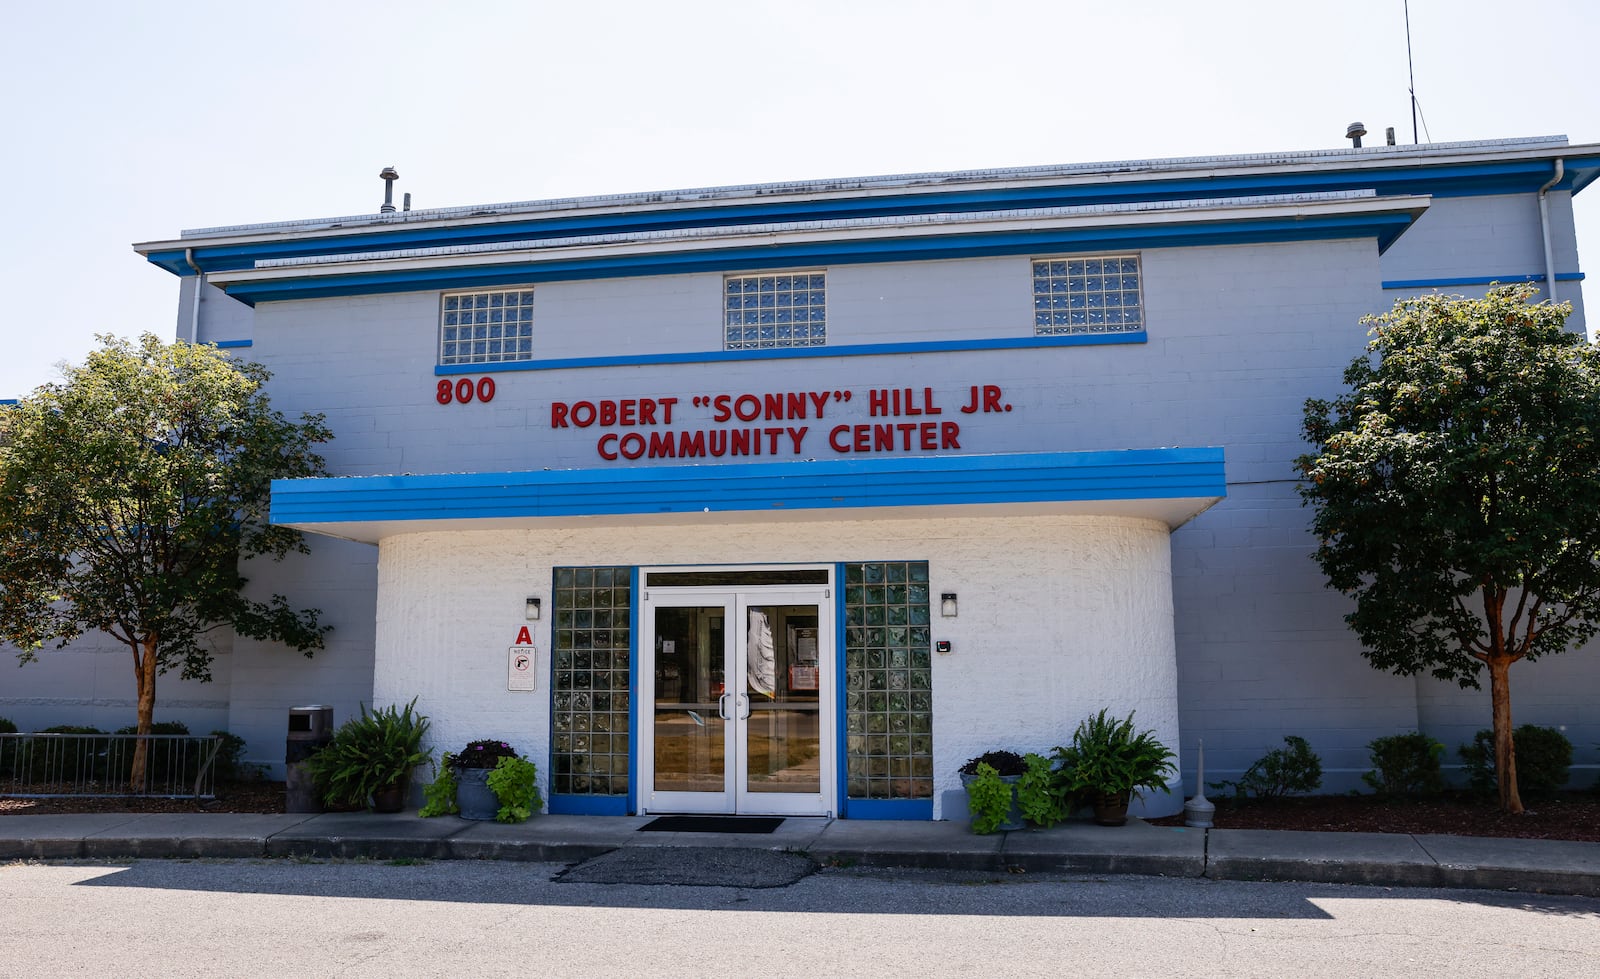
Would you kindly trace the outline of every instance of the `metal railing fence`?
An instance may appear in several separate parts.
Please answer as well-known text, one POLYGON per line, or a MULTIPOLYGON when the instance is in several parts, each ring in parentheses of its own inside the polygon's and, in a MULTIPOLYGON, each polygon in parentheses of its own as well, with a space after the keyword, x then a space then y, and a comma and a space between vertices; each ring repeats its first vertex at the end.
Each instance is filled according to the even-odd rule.
POLYGON ((223 739, 214 735, 176 735, 16 733, 0 735, 0 796, 39 798, 70 796, 139 796, 214 799, 216 763, 223 739), (137 746, 142 740, 147 746, 144 777, 136 785, 132 781, 132 767, 137 746))

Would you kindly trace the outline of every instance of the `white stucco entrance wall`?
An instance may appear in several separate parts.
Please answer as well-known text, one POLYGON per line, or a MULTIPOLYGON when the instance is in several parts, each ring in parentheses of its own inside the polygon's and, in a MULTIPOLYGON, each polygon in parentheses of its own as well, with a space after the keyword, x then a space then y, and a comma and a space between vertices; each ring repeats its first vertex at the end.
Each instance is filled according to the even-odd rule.
MULTIPOLYGON (((1169 528, 1162 520, 1137 517, 1056 515, 827 520, 789 517, 742 521, 719 513, 694 524, 529 527, 476 531, 433 531, 387 536, 380 543, 373 703, 417 701, 432 720, 431 745, 440 752, 479 738, 504 738, 538 763, 548 791, 552 567, 561 566, 719 565, 927 560, 934 599, 933 640, 951 642, 952 650, 933 657, 935 818, 965 818, 965 811, 949 811, 961 797, 956 770, 967 758, 993 748, 1045 751, 1067 740, 1080 719, 1106 706, 1119 716, 1137 710, 1137 723, 1174 748, 1179 741, 1169 528), (539 650, 539 685, 533 693, 507 690, 507 648, 526 624, 539 650), (937 595, 957 593, 959 616, 940 618, 937 595), (542 619, 528 623, 524 602, 531 596, 543 599, 542 619)), ((1161 815, 1181 809, 1180 795, 1147 797, 1142 812, 1161 815)))

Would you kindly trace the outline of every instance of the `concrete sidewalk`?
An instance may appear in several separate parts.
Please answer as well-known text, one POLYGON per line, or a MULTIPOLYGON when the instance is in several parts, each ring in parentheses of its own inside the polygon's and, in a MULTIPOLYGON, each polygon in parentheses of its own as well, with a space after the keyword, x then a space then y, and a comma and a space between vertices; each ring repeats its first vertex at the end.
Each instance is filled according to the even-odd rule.
POLYGON ((827 865, 1099 874, 1135 874, 1249 880, 1269 879, 1337 883, 1503 889, 1600 897, 1600 843, 1398 834, 1320 833, 1156 827, 1135 819, 1117 829, 1075 821, 1054 828, 977 836, 963 822, 881 821, 788 818, 771 835, 637 832, 651 817, 539 816, 517 826, 449 817, 422 819, 412 814, 108 814, 0 816, 0 859, 271 857, 482 859, 575 863, 626 847, 704 847, 790 851, 827 865))

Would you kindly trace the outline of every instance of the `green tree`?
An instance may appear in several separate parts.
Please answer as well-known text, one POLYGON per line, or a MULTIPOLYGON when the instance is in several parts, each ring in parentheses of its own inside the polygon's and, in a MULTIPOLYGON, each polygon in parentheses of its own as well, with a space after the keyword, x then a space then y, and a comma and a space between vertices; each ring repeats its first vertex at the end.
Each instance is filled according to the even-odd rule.
MULTIPOLYGON (((241 561, 308 550, 298 532, 267 523, 271 478, 321 475, 326 468, 313 447, 331 438, 319 415, 293 422, 271 409, 261 387, 270 375, 261 365, 232 362, 214 347, 162 341, 147 334, 137 344, 105 335, 83 365, 65 367, 63 382, 43 386, 17 404, 0 410, 0 637, 16 646, 24 664, 49 642, 60 648, 86 632, 102 631, 130 649, 136 684, 138 734, 151 731, 157 675, 176 668, 184 678, 208 681, 213 654, 207 634, 223 626, 247 637, 281 642, 310 656, 327 633, 315 609, 296 610, 279 594, 262 603, 244 597, 241 561)), ((132 784, 142 784, 146 754, 142 740, 129 772, 132 784)))
POLYGON ((1512 664, 1564 651, 1593 637, 1600 623, 1600 353, 1584 337, 1564 330, 1570 306, 1531 302, 1536 289, 1521 285, 1493 288, 1483 300, 1437 295, 1400 300, 1390 312, 1363 320, 1372 326, 1367 354, 1354 360, 1343 376, 1349 390, 1331 402, 1311 399, 1305 405, 1304 434, 1316 451, 1299 458, 1303 502, 1315 508, 1316 558, 1332 587, 1355 599, 1347 618, 1372 666, 1406 676, 1422 672, 1475 689, 1484 668, 1489 673, 1499 802, 1505 812, 1522 812, 1516 777, 1509 672, 1512 664))

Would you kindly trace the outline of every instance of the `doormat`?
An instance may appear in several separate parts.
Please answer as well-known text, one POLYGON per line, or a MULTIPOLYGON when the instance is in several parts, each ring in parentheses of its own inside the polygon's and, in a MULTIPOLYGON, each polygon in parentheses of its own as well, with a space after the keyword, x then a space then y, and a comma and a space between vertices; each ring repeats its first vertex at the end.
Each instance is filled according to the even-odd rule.
POLYGON ((678 815, 659 817, 639 827, 639 831, 665 832, 760 834, 770 834, 785 820, 781 817, 696 816, 678 815))

